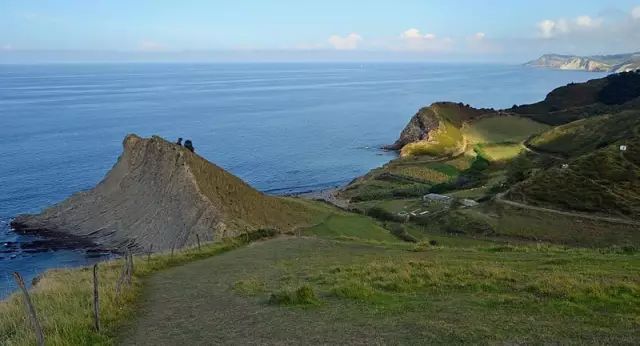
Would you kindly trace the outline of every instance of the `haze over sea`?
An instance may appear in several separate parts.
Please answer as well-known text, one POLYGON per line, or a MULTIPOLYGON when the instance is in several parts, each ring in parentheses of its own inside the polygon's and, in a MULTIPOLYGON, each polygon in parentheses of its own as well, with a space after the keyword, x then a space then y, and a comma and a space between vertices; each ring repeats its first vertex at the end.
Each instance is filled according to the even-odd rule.
POLYGON ((39 253, 12 249, 35 238, 13 234, 8 226, 11 218, 19 213, 36 212, 79 191, 93 187, 113 165, 121 151, 121 142, 127 133, 145 136, 156 134, 171 140, 181 137, 192 139, 199 154, 237 175, 262 191, 279 194, 300 192, 341 185, 394 157, 376 148, 392 143, 411 116, 421 107, 440 100, 463 102, 478 107, 504 108, 540 100, 554 87, 599 77, 595 73, 542 70, 504 65, 401 64, 397 63, 371 64, 284 64, 90 64, 0 65, 0 271, 0 298, 14 288, 9 273, 19 271, 29 279, 49 268, 87 264, 98 259, 88 257, 82 249, 39 253))

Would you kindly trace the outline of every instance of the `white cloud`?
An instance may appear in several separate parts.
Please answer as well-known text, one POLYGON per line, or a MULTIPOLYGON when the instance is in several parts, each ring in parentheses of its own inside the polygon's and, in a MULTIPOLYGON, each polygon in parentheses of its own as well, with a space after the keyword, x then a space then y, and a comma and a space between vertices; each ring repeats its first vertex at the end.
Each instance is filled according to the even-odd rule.
POLYGON ((357 49, 359 45, 363 40, 362 36, 356 33, 352 33, 345 36, 334 35, 329 38, 328 42, 334 49, 339 50, 353 50, 357 49))
POLYGON ((576 24, 578 27, 587 28, 596 28, 600 27, 602 23, 602 19, 598 19, 598 18, 594 19, 589 16, 580 16, 576 18, 576 24))
POLYGON ((543 38, 553 38, 574 32, 585 31, 592 31, 601 28, 604 19, 598 18, 594 18, 584 15, 583 16, 579 16, 573 19, 563 19, 563 18, 554 20, 548 19, 542 21, 537 24, 539 36, 543 38))
POLYGON ((6 51, 10 51, 14 50, 14 47, 10 44, 6 44, 1 47, 0 46, 0 50, 6 51))
POLYGON ((632 18, 638 20, 640 20, 640 6, 636 6, 636 7, 632 9, 631 14, 632 18))
POLYGON ((400 38, 403 44, 398 48, 401 50, 424 51, 447 51, 452 49, 454 43, 452 39, 447 37, 443 38, 440 38, 431 33, 423 34, 417 28, 411 28, 400 34, 400 38))
POLYGON ((547 19, 542 21, 538 23, 538 27, 539 31, 541 37, 546 38, 552 38, 557 36, 561 34, 564 34, 570 31, 570 25, 568 21, 564 19, 555 20, 551 20, 547 19))
POLYGON ((485 39, 486 38, 486 34, 482 32, 478 32, 472 36, 472 39, 479 41, 481 41, 485 39))
POLYGON ((550 20, 543 20, 536 25, 538 26, 540 33, 540 35, 545 38, 549 38, 553 36, 554 35, 554 31, 556 24, 554 21, 550 20))
POLYGON ((419 30, 415 28, 411 28, 403 32, 400 37, 405 40, 420 40, 424 39, 428 40, 432 40, 436 39, 436 35, 434 34, 428 33, 424 35, 419 30))
POLYGON ((148 40, 146 40, 141 42, 138 46, 138 50, 148 52, 153 52, 164 51, 168 49, 168 47, 160 43, 154 41, 148 40))
POLYGON ((469 52, 483 54, 495 54, 503 52, 503 48, 502 44, 494 39, 490 38, 483 32, 479 32, 467 37, 466 47, 469 52))

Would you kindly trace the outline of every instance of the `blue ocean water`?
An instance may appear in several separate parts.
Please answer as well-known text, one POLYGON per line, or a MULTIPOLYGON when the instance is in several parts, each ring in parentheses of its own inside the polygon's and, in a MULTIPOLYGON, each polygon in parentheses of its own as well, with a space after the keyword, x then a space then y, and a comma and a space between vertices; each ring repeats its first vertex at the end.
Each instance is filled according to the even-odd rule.
POLYGON ((122 140, 128 132, 146 136, 156 134, 172 140, 181 137, 192 139, 198 153, 242 178, 260 190, 272 193, 300 192, 343 184, 392 158, 393 154, 377 150, 382 145, 392 143, 406 123, 418 108, 439 100, 458 101, 481 107, 503 108, 539 100, 557 86, 599 77, 592 73, 543 70, 504 65, 402 64, 292 64, 90 64, 0 65, 0 264, 0 298, 14 288, 9 272, 20 271, 29 279, 48 268, 88 264, 97 259, 88 257, 83 250, 36 253, 7 249, 6 242, 26 243, 34 238, 16 235, 9 228, 10 219, 18 213, 36 212, 67 197, 74 192, 93 187, 113 165, 120 153, 122 140))

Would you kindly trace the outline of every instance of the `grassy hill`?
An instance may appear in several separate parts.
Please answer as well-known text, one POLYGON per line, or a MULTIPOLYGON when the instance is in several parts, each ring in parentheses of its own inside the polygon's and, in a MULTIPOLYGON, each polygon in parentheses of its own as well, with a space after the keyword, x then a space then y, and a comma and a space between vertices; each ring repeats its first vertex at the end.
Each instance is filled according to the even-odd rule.
MULTIPOLYGON (((626 73, 556 89, 542 102, 530 106, 516 107, 516 112, 483 110, 471 114, 465 105, 449 104, 444 108, 421 110, 419 124, 433 124, 435 119, 446 124, 429 133, 431 140, 418 140, 402 147, 402 156, 356 180, 341 192, 341 197, 350 200, 352 208, 366 213, 373 210, 379 218, 402 220, 409 214, 410 223, 438 232, 526 239, 540 239, 573 245, 598 246, 617 244, 638 244, 640 237, 625 220, 640 219, 640 193, 638 159, 640 124, 640 100, 637 89, 640 84, 640 74, 626 73), (482 203, 480 207, 463 212, 456 207, 449 208, 422 201, 421 197, 428 193, 444 194, 457 199, 473 199, 482 203), (505 193, 506 199, 518 203, 521 207, 492 202, 499 193, 505 193), (541 123, 534 120, 540 118, 562 123, 575 116, 579 120, 557 126, 541 123), (601 219, 582 219, 580 213, 622 220, 619 224, 601 219), (623 144, 628 146, 628 151, 621 154, 618 147, 623 144), (550 213, 543 210, 557 211, 564 214, 550 213)), ((415 130, 415 116, 406 129, 415 130)))
POLYGON ((418 156, 443 157, 460 155, 476 144, 519 143, 533 135, 546 130, 549 126, 525 117, 510 115, 504 112, 497 112, 491 109, 476 109, 464 104, 440 102, 420 110, 409 122, 392 148, 400 151, 401 157, 418 156))
POLYGON ((588 153, 611 144, 620 142, 630 138, 636 136, 640 133, 640 111, 633 110, 615 114, 588 118, 553 128, 531 139, 528 143, 529 146, 537 150, 571 157, 588 153))
POLYGON ((565 124, 579 119, 618 112, 628 109, 637 109, 640 105, 640 72, 624 72, 626 73, 613 74, 604 78, 591 80, 585 83, 573 83, 556 89, 549 93, 543 101, 529 105, 515 106, 508 111, 529 117, 534 120, 553 125, 565 124))
POLYGON ((271 228, 283 231, 287 231, 316 223, 328 214, 327 208, 321 205, 300 199, 270 196, 256 190, 238 178, 197 155, 188 155, 188 162, 189 166, 201 193, 207 197, 213 204, 221 208, 225 216, 229 228, 240 230, 246 230, 262 228, 271 228))
POLYGON ((592 213, 601 213, 618 215, 635 219, 640 219, 640 140, 640 135, 629 139, 615 142, 605 147, 566 162, 568 166, 557 166, 549 168, 535 174, 530 178, 512 188, 508 195, 509 199, 525 202, 529 204, 549 206, 565 210, 573 210, 592 213), (625 152, 619 151, 619 145, 623 143, 629 146, 629 150, 625 152))
POLYGON ((496 112, 486 109, 476 109, 467 105, 456 103, 440 102, 421 109, 409 122, 392 148, 400 151, 402 156, 413 156, 426 155, 435 157, 459 154, 466 149, 466 141, 461 131, 464 124, 473 120, 488 116, 496 112))

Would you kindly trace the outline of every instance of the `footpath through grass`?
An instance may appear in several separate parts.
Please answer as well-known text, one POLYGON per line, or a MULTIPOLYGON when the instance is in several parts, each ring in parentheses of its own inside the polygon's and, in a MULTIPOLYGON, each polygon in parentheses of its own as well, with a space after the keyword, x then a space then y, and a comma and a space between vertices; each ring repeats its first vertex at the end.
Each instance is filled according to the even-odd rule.
POLYGON ((483 343, 638 344, 640 340, 640 297, 640 254, 618 250, 587 250, 538 245, 526 246, 487 245, 464 247, 440 247, 422 243, 415 246, 389 243, 373 244, 312 238, 280 238, 259 243, 214 257, 163 271, 149 278, 143 291, 140 314, 134 325, 122 331, 120 342, 127 344, 323 344, 438 343, 442 344, 483 343))
MULTIPOLYGON (((196 248, 182 251, 176 251, 174 255, 168 254, 153 254, 148 262, 146 256, 134 256, 134 273, 131 286, 123 289, 120 295, 116 295, 115 287, 123 266, 123 259, 100 263, 98 269, 100 300, 100 312, 102 328, 100 334, 94 330, 92 313, 93 285, 91 268, 63 269, 50 271, 45 274, 34 288, 30 290, 31 297, 44 332, 46 345, 112 345, 116 331, 124 322, 136 315, 135 303, 140 293, 143 279, 151 274, 161 270, 208 257, 233 249, 245 244, 245 240, 230 240, 223 243, 203 245, 200 251, 196 248)), ((22 295, 16 293, 0 303, 0 345, 36 345, 36 339, 25 311, 22 295)))

